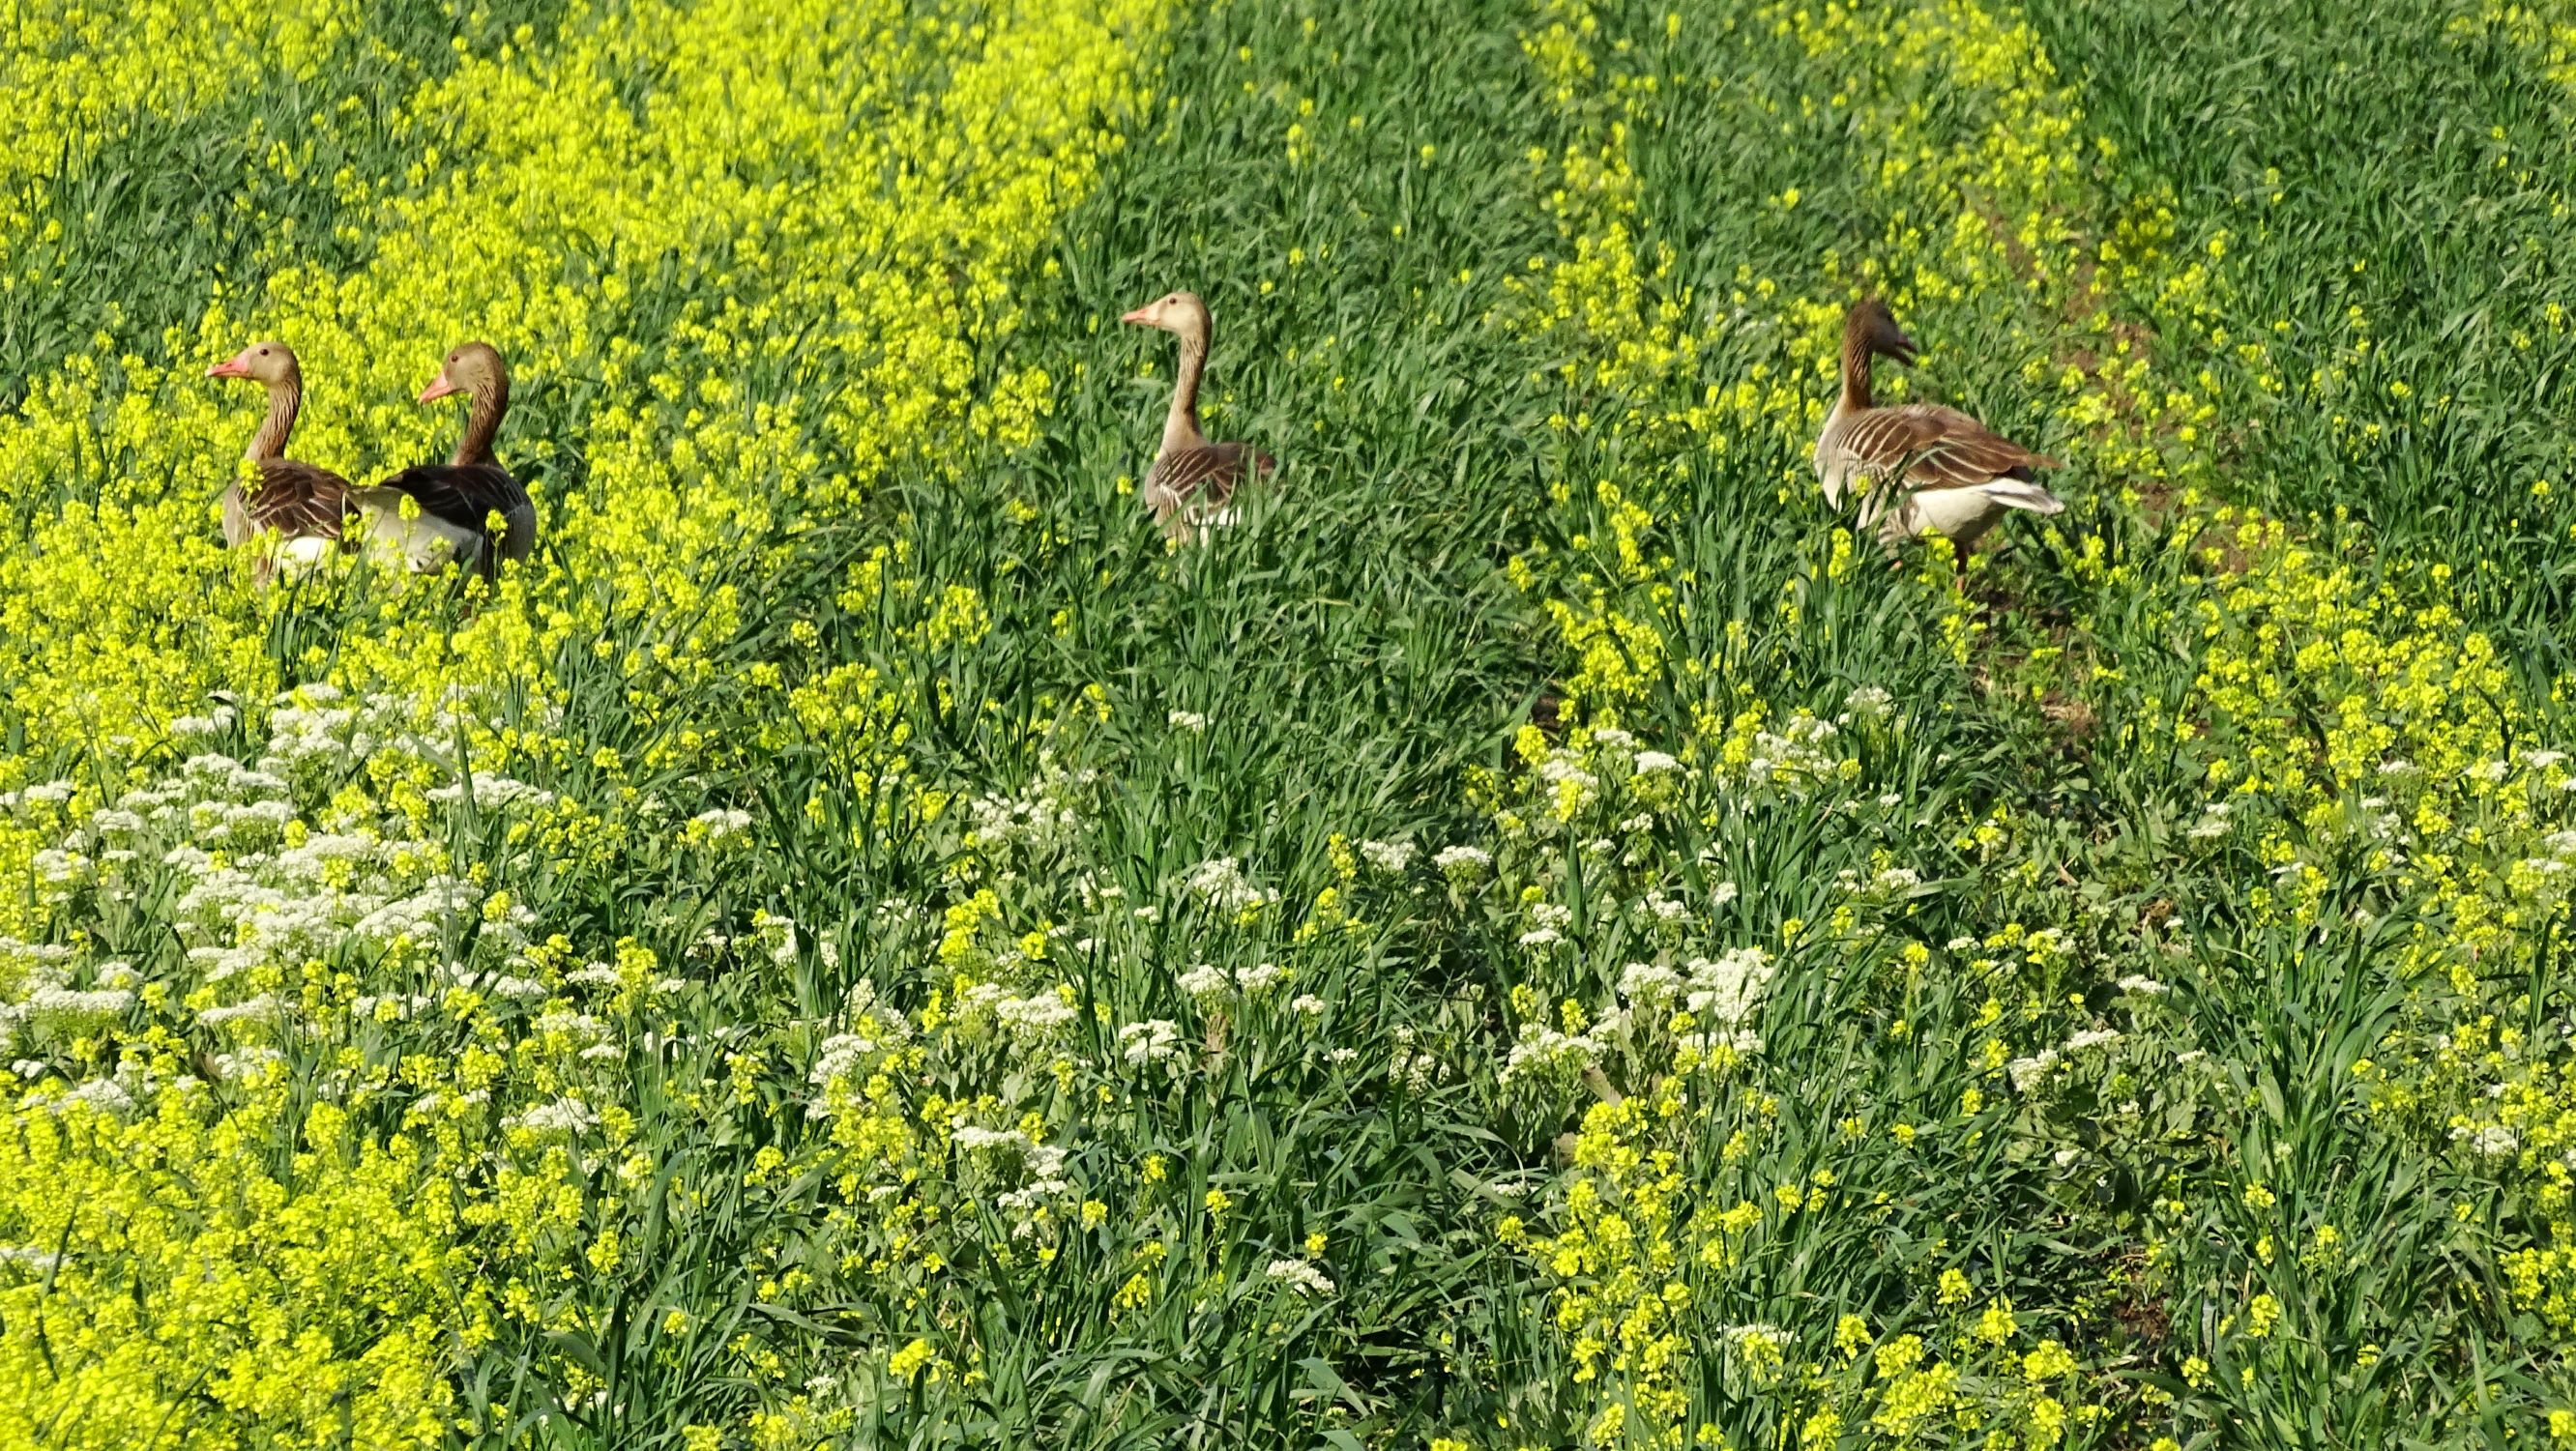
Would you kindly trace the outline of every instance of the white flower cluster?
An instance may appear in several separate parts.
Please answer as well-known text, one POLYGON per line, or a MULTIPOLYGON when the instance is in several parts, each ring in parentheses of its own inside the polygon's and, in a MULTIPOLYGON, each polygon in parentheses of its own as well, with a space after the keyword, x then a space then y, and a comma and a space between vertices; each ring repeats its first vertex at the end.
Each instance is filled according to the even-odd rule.
POLYGON ((1748 784, 1801 791, 1834 777, 1841 763, 1829 747, 1839 733, 1835 725, 1800 709, 1776 732, 1757 732, 1744 772, 1748 784))
POLYGON ((1584 758, 1573 750, 1560 749, 1549 754, 1536 768, 1537 778, 1549 788, 1560 811, 1567 813, 1592 799, 1598 788, 1598 777, 1586 768, 1584 758))
POLYGON ((1000 1176, 1015 1168, 1024 1179, 1019 1185, 997 1195, 997 1203, 1025 1214, 1070 1191, 1072 1186, 1064 1176, 1065 1149, 1037 1144, 1021 1129, 995 1130, 969 1125, 952 1128, 952 1142, 960 1151, 979 1162, 982 1173, 1000 1176))
POLYGON ((711 808, 691 818, 691 824, 700 829, 708 840, 715 841, 746 832, 753 820, 749 812, 737 809, 711 808))
MULTIPOLYGON (((265 745, 252 761, 201 748, 168 775, 118 796, 63 832, 37 863, 65 891, 87 889, 109 904, 150 897, 181 949, 188 975, 173 998, 195 997, 197 1023, 228 1040, 203 1062, 227 1080, 265 1070, 285 1036, 316 1032, 293 997, 223 988, 264 968, 296 971, 305 963, 412 953, 432 968, 472 931, 472 963, 450 962, 438 970, 454 985, 504 998, 543 999, 544 986, 499 971, 526 946, 535 916, 523 905, 485 914, 483 892, 443 871, 446 851, 434 841, 384 834, 377 821, 338 811, 327 829, 302 815, 296 798, 327 791, 369 754, 400 753, 433 767, 432 802, 474 802, 493 812, 550 802, 552 794, 485 771, 460 782, 452 758, 463 697, 453 694, 425 715, 404 698, 385 696, 350 702, 335 688, 308 684, 277 698, 268 716, 265 745)), ((0 1045, 97 1024, 133 1008, 139 974, 125 961, 99 961, 84 980, 71 950, 0 943, 0 1045)), ((355 1004, 354 1022, 390 1021, 426 1010, 426 994, 368 995, 355 1004)), ((229 706, 173 725, 172 738, 201 745, 236 728, 239 714, 229 706)), ((68 1099, 128 1104, 155 1087, 136 1079, 75 1088, 68 1099)), ((30 787, 18 800, 57 803, 70 795, 30 787)))
MULTIPOLYGON (((1439 1081, 1442 1075, 1441 1065, 1435 1056, 1419 1045, 1416 1031, 1408 1026, 1399 1026, 1392 1030, 1396 1048, 1389 1069, 1391 1078, 1416 1093, 1425 1092, 1439 1081)), ((1347 1062, 1356 1055, 1355 1050, 1337 1049, 1334 1056, 1334 1062, 1347 1062)))
POLYGON ((1080 807, 1099 778, 1094 770, 1068 771, 1049 753, 1041 753, 1036 778, 1018 795, 991 795, 975 798, 967 804, 975 843, 988 853, 1032 853, 1061 844, 1081 828, 1084 818, 1080 807))
POLYGON ((1519 944, 1526 947, 1541 947, 1561 941, 1567 928, 1571 926, 1574 914, 1571 909, 1560 904, 1541 902, 1532 905, 1528 911, 1532 926, 1518 937, 1519 944))
POLYGON ((1186 890, 1210 907, 1229 912, 1239 912, 1275 901, 1277 894, 1259 888, 1245 875, 1239 858, 1223 857, 1206 860, 1189 870, 1184 880, 1186 890))
POLYGON ((1842 723, 1883 721, 1893 713, 1893 697, 1885 688, 1874 685, 1864 685, 1854 689, 1845 697, 1843 714, 1838 718, 1842 723))
POLYGON ((2576 889, 2576 830, 2560 830, 2545 836, 2541 843, 2546 855, 2525 858, 2516 862, 2511 870, 2511 880, 2515 888, 2535 898, 2544 906, 2553 906, 2576 889))
POLYGON ((1149 1020, 1125 1025, 1119 1032, 1120 1053, 1130 1065, 1147 1066, 1172 1062, 1181 1055, 1179 1026, 1170 1020, 1149 1020))
POLYGON ((1573 1035, 1536 1022, 1523 1025, 1499 1075, 1499 1081, 1510 1087, 1534 1081, 1562 1086, 1575 1080, 1583 1070, 1599 1063, 1605 1045, 1593 1034, 1573 1035))
POLYGON ((1433 856, 1433 864, 1446 875, 1461 882, 1477 880, 1492 864, 1492 855, 1485 850, 1469 845, 1453 845, 1442 849, 1433 856))
POLYGON ((1274 1260, 1268 1265, 1266 1273, 1269 1279, 1283 1282, 1300 1295, 1314 1297, 1331 1296, 1337 1292, 1336 1284, 1309 1260, 1283 1258, 1274 1260))
POLYGON ((1378 870, 1390 874, 1400 874, 1408 868, 1417 855, 1417 847, 1411 842, 1385 842, 1370 840, 1360 843, 1359 852, 1361 858, 1378 870))
POLYGON ((1898 897, 1910 894, 1922 885, 1922 876, 1912 868, 1888 866, 1865 878, 1856 870, 1846 869, 1838 875, 1838 885, 1845 891, 1856 895, 1898 897))
POLYGON ((2200 819, 2186 831, 2187 836, 2194 840, 2213 840, 2227 835, 2231 827, 2232 804, 2225 800, 2206 804, 2200 819))
POLYGON ((2465 1124, 2453 1128, 2449 1137, 2456 1142, 2465 1141, 2478 1153, 2488 1156, 2504 1156, 2516 1152, 2521 1146, 2520 1136, 2510 1128, 2499 1125, 2491 1125, 2473 1128, 2465 1124))
POLYGON ((1288 969, 1267 962, 1231 971, 1206 963, 1198 964, 1180 976, 1177 984, 1204 1010, 1211 1010, 1238 996, 1249 999, 1265 996, 1289 980, 1288 969))
POLYGON ((508 1127, 538 1136, 575 1137, 585 1132, 597 1123, 597 1115, 580 1098, 566 1095, 532 1107, 508 1121, 508 1127))
POLYGON ((988 1025, 1024 1045, 1046 1040, 1078 1016, 1069 985, 1022 997, 995 983, 978 983, 958 998, 956 1011, 961 1031, 970 1034, 988 1025))
POLYGON ((844 1014, 847 1029, 822 1041, 808 1081, 820 1091, 807 1109, 810 1118, 827 1119, 839 1115, 859 1092, 865 1080, 887 1054, 908 1044, 914 1035, 911 1023, 894 1007, 879 1001, 872 983, 862 980, 847 995, 844 1014))
POLYGON ((2027 1092, 2045 1080, 2051 1073, 2077 1054, 2121 1040, 2124 1034, 2109 1028, 2093 1028, 2079 1031, 2070 1036, 2062 1048, 2043 1049, 2036 1054, 2011 1060, 2006 1067, 2015 1091, 2027 1092))
POLYGON ((524 804, 550 805, 557 799, 556 794, 509 777, 476 770, 467 781, 452 782, 432 788, 427 794, 429 800, 442 804, 456 804, 468 801, 480 809, 491 810, 524 804))

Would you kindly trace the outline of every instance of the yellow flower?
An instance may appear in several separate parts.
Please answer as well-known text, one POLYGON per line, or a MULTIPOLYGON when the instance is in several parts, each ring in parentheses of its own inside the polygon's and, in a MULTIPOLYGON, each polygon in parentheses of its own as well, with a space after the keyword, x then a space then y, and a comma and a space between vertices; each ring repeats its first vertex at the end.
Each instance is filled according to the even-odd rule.
POLYGON ((1984 1311, 1980 1317, 1974 1332, 1978 1338, 1990 1344, 1999 1345, 2013 1337, 2017 1332, 2017 1318, 2008 1301, 1999 1300, 1984 1311))
POLYGON ((909 1381, 935 1360, 937 1351, 927 1339, 916 1338, 890 1356, 887 1368, 889 1374, 899 1380, 909 1381))

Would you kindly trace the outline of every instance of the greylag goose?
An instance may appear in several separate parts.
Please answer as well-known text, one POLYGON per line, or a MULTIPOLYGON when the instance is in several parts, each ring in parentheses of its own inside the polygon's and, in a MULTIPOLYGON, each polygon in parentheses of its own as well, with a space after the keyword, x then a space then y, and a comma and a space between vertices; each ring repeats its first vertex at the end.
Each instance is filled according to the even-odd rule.
POLYGON ((496 349, 480 341, 463 344, 448 355, 437 377, 417 397, 423 404, 463 392, 471 397, 464 429, 450 463, 415 465, 361 492, 358 500, 368 516, 372 538, 420 572, 471 559, 488 579, 502 560, 525 560, 532 550, 536 529, 535 511, 524 486, 495 459, 492 446, 509 404, 507 369, 496 349), (405 518, 401 503, 406 496, 417 504, 416 517, 405 518))
POLYGON ((1880 353, 1910 365, 1918 351, 1882 300, 1872 297, 1855 304, 1847 316, 1841 358, 1841 392, 1815 448, 1815 467, 1829 504, 1839 506, 1844 488, 1858 484, 1865 488, 1859 524, 1878 523, 1881 540, 1891 546, 1905 537, 1939 533, 1966 551, 2010 508, 2053 516, 2066 506, 2034 481, 2032 470, 2057 466, 2057 461, 2007 440, 1963 412, 1933 404, 1876 405, 1872 395, 1872 359, 1880 353))
POLYGON ((256 342, 206 371, 209 378, 240 378, 262 383, 268 394, 268 412, 243 454, 258 476, 256 486, 247 492, 237 474, 221 499, 223 533, 228 547, 239 548, 268 534, 278 537, 278 547, 259 561, 258 576, 265 583, 281 562, 305 568, 348 546, 343 538, 353 490, 346 480, 330 471, 283 457, 303 399, 300 365, 292 350, 280 341, 256 342))
POLYGON ((1277 468, 1274 457, 1242 443, 1210 443, 1200 430, 1196 401, 1210 346, 1211 320, 1207 307, 1195 293, 1178 290, 1157 301, 1122 315, 1122 323, 1158 328, 1173 334, 1181 341, 1178 375, 1158 452, 1144 488, 1145 500, 1168 536, 1175 537, 1233 523, 1235 513, 1227 507, 1238 487, 1248 478, 1270 474, 1277 468))

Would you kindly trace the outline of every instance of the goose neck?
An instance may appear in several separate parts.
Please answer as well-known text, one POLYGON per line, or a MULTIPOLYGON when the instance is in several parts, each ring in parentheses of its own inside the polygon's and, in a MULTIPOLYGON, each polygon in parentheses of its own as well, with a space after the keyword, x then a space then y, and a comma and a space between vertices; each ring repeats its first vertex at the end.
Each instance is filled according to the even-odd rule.
POLYGON ((1199 424, 1197 401, 1207 359, 1208 344, 1203 336, 1185 333, 1180 335, 1180 353, 1178 375, 1164 433, 1164 449, 1197 446, 1203 441, 1199 424))
POLYGON ((300 411, 301 395, 300 379, 291 377, 268 384, 268 411, 245 451, 245 459, 254 462, 272 461, 282 457, 300 411))
POLYGON ((1873 350, 1861 320, 1855 317, 1847 324, 1842 346, 1840 411, 1847 413, 1870 409, 1874 404, 1872 386, 1872 368, 1873 350))
POLYGON ((495 461, 493 446, 508 405, 506 385, 476 391, 472 396, 466 423, 452 458, 452 463, 457 466, 489 464, 495 461))

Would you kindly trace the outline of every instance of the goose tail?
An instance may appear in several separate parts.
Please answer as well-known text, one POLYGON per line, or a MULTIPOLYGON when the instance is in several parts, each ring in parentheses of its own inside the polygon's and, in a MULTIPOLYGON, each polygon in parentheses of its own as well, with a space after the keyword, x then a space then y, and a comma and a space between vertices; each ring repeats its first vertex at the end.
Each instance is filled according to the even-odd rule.
POLYGON ((2064 502, 2038 485, 2028 481, 2004 478, 1980 486, 1980 492, 2002 506, 2047 516, 2062 513, 2066 506, 2064 502))

